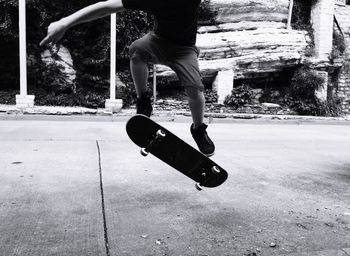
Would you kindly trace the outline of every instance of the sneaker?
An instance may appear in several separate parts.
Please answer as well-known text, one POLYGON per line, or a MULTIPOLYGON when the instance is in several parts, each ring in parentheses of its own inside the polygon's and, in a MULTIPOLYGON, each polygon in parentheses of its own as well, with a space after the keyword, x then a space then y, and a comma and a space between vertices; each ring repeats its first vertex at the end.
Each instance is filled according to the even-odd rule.
POLYGON ((139 98, 137 100, 136 107, 137 109, 136 114, 139 114, 144 115, 148 117, 150 117, 152 113, 153 109, 151 102, 150 96, 149 98, 146 94, 144 94, 139 98))
POLYGON ((201 126, 196 129, 194 129, 194 124, 191 125, 191 133, 200 151, 205 155, 209 157, 214 155, 215 151, 215 146, 211 139, 209 137, 206 131, 206 130, 208 126, 207 125, 203 123, 201 126))

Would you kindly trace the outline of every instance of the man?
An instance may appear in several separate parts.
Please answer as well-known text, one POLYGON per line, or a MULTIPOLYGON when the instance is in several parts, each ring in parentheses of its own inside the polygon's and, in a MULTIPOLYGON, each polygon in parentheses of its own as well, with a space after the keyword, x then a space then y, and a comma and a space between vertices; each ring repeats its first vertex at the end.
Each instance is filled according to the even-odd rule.
POLYGON ((135 42, 130 47, 130 67, 138 98, 137 103, 137 113, 151 116, 152 110, 152 106, 150 98, 146 94, 148 76, 149 72, 148 68, 150 63, 167 65, 175 71, 184 87, 189 98, 189 105, 192 115, 193 123, 190 129, 192 135, 202 153, 208 156, 213 156, 215 149, 214 144, 209 137, 206 131, 207 125, 203 123, 205 101, 204 90, 199 69, 198 61, 199 49, 195 46, 196 40, 198 13, 201 0, 107 0, 109 1, 99 2, 84 8, 69 16, 65 17, 58 21, 50 24, 47 36, 42 40, 41 45, 54 44, 58 42, 69 28, 78 24, 90 21, 110 15, 110 14, 120 12, 126 9, 141 10, 148 12, 154 15, 155 21, 154 30, 135 42))

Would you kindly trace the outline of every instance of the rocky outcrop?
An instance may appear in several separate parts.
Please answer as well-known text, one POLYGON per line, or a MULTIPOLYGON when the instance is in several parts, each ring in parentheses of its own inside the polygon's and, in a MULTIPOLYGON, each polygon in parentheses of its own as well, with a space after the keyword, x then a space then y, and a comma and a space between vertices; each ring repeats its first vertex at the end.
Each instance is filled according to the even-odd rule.
MULTIPOLYGON (((211 0, 211 8, 216 14, 215 22, 211 25, 200 27, 198 35, 197 44, 201 52, 199 57, 201 71, 206 75, 217 71, 231 69, 235 71, 235 78, 244 78, 250 76, 255 73, 260 73, 277 72, 284 68, 297 65, 304 61, 305 57, 305 50, 310 40, 305 31, 287 30, 286 25, 288 16, 289 0, 248 1, 228 0, 211 0)), ((159 75, 173 76, 174 74, 167 67, 161 66, 157 67, 159 75)))
POLYGON ((261 22, 263 21, 286 22, 288 16, 289 0, 210 0, 210 6, 212 11, 216 13, 216 19, 215 19, 217 23, 228 23, 244 21, 252 21, 261 22))
POLYGON ((233 69, 237 77, 243 77, 247 74, 266 72, 275 72, 281 69, 299 64, 303 60, 305 49, 308 44, 308 38, 305 32, 301 31, 294 31, 285 29, 265 28, 260 28, 255 30, 236 31, 202 34, 199 36, 198 45, 201 50, 200 61, 201 69, 204 71, 212 70, 233 69))
MULTIPOLYGON (((231 31, 199 34, 197 44, 200 49, 200 67, 202 72, 207 73, 223 70, 234 69, 236 78, 243 78, 253 73, 277 72, 284 68, 294 66, 300 64, 305 59, 305 50, 309 40, 306 32, 300 31, 288 30, 284 28, 260 28, 253 30, 235 31, 231 31)), ((173 75, 169 68, 162 66, 157 66, 159 75, 173 75)))
POLYGON ((47 64, 55 64, 61 67, 61 71, 65 76, 67 83, 72 84, 74 80, 76 77, 76 72, 73 67, 73 62, 72 57, 69 50, 65 47, 62 45, 58 45, 60 46, 55 46, 51 51, 48 49, 44 50, 41 55, 43 62, 47 64))

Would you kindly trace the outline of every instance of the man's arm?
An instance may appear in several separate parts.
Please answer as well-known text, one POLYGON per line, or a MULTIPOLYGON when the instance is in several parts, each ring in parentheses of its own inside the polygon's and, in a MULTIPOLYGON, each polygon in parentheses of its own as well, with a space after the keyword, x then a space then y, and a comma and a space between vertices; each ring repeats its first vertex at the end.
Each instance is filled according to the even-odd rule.
POLYGON ((62 38, 67 30, 72 27, 78 24, 83 23, 101 18, 107 16, 111 15, 113 13, 119 12, 124 10, 123 3, 122 5, 122 0, 106 0, 108 1, 99 2, 95 4, 86 7, 66 17, 65 17, 58 21, 50 24, 48 28, 48 33, 46 37, 41 41, 40 45, 42 46, 51 43, 55 44, 62 38))

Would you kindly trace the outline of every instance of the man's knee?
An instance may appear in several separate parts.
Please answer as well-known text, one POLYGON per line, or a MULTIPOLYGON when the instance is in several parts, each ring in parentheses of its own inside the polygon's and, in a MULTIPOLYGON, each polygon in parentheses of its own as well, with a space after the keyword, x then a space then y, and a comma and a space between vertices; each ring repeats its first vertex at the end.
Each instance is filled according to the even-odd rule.
POLYGON ((149 53, 147 52, 143 49, 138 41, 134 41, 136 42, 132 43, 129 49, 129 52, 130 60, 137 63, 138 62, 148 62, 149 58, 149 53))
POLYGON ((132 61, 134 63, 147 63, 149 60, 149 54, 147 52, 140 50, 136 50, 131 53, 130 54, 130 61, 132 61))
POLYGON ((193 99, 197 99, 202 97, 203 93, 203 90, 200 89, 195 87, 186 87, 186 89, 185 90, 189 98, 193 99))

